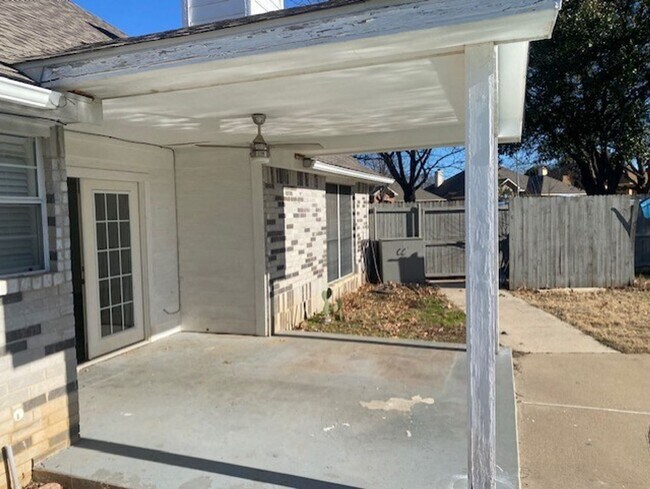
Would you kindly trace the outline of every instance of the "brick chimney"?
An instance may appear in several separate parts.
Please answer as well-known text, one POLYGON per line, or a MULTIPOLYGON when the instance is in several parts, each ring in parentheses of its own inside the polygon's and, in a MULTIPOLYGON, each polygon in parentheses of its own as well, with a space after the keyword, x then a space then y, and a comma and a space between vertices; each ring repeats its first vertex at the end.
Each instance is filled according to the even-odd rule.
POLYGON ((183 21, 184 27, 192 26, 265 13, 272 11, 279 10, 284 8, 284 0, 181 0, 183 21))
POLYGON ((562 177, 562 182, 568 185, 573 185, 572 177, 568 174, 563 174, 562 177))

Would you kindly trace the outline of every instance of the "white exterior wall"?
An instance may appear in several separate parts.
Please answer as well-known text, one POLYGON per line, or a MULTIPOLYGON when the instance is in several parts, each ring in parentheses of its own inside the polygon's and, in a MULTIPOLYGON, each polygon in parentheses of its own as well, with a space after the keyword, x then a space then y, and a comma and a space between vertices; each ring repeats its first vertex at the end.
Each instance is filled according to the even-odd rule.
POLYGON ((68 176, 73 177, 130 181, 138 181, 141 192, 141 221, 145 223, 145 232, 141 238, 143 253, 142 260, 145 268, 143 276, 145 313, 145 333, 147 337, 166 332, 180 324, 178 280, 176 220, 173 153, 169 150, 146 145, 122 142, 98 136, 84 135, 67 131, 65 135, 67 156, 68 176))
POLYGON ((182 321, 184 330, 244 334, 257 334, 256 329, 253 210, 251 172, 248 150, 203 149, 187 149, 177 152, 177 180, 179 239, 182 301, 182 321))
POLYGON ((321 294, 329 287, 333 292, 333 299, 355 290, 365 282, 365 264, 364 255, 368 237, 369 186, 351 180, 271 167, 266 167, 264 173, 264 186, 267 268, 269 280, 269 312, 272 329, 275 333, 293 329, 305 319, 323 310, 324 301, 321 294), (326 182, 347 184, 353 188, 353 223, 355 254, 354 272, 331 283, 327 282, 326 182))

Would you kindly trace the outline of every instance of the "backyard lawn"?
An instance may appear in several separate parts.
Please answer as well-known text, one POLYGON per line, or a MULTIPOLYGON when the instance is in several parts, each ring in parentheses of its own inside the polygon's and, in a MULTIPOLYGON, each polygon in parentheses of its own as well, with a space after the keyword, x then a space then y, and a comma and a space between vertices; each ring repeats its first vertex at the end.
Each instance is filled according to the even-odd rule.
POLYGON ((306 331, 356 335, 424 340, 440 342, 465 343, 465 314, 450 303, 437 287, 429 286, 410 286, 394 284, 366 285, 354 292, 345 295, 341 302, 341 310, 337 311, 338 306, 334 301, 329 323, 323 313, 303 322, 298 329, 306 331))
POLYGON ((633 287, 621 289, 608 289, 588 292, 568 290, 534 291, 522 290, 514 292, 515 295, 573 325, 585 333, 590 335, 607 346, 624 353, 650 353, 650 277, 639 277, 633 287))

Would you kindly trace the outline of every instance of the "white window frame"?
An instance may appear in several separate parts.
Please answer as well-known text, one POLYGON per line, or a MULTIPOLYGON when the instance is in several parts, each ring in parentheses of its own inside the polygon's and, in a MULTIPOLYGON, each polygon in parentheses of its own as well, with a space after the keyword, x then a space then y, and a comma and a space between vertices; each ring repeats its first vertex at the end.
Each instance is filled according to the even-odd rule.
MULTIPOLYGON (((333 182, 326 182, 326 195, 327 193, 327 186, 332 185, 336 187, 337 217, 337 240, 338 244, 337 248, 338 252, 338 256, 337 265, 338 263, 337 277, 331 280, 328 278, 328 284, 332 284, 336 282, 349 277, 355 274, 357 266, 355 253, 356 237, 355 215, 354 196, 354 186, 352 185, 333 182), (350 189, 350 215, 352 232, 351 247, 352 268, 351 272, 342 276, 341 263, 341 212, 340 199, 341 195, 340 188, 342 187, 346 187, 350 189)), ((328 256, 326 258, 326 271, 329 270, 329 264, 327 260, 328 256)))
POLYGON ((0 136, 3 136, 28 139, 33 143, 36 163, 36 178, 38 195, 35 197, 30 197, 0 196, 0 205, 37 205, 40 207, 41 227, 41 247, 43 267, 36 270, 29 270, 9 273, 5 274, 0 272, 0 278, 10 278, 14 277, 38 275, 49 272, 50 268, 47 205, 42 146, 43 142, 42 138, 38 137, 12 134, 4 132, 0 132, 0 136))

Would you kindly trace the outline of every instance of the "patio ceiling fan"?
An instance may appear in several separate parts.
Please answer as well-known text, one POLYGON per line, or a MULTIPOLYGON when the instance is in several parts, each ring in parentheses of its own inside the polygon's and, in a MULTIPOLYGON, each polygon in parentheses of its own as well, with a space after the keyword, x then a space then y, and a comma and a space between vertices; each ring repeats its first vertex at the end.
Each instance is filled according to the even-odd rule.
POLYGON ((322 145, 318 143, 290 143, 268 144, 265 140, 262 134, 262 126, 266 120, 266 115, 261 113, 256 113, 251 115, 253 122, 257 127, 257 135, 249 145, 231 145, 223 144, 197 143, 193 144, 194 146, 208 148, 231 148, 242 149, 249 148, 251 157, 268 159, 270 155, 270 147, 282 149, 323 149, 322 145))

